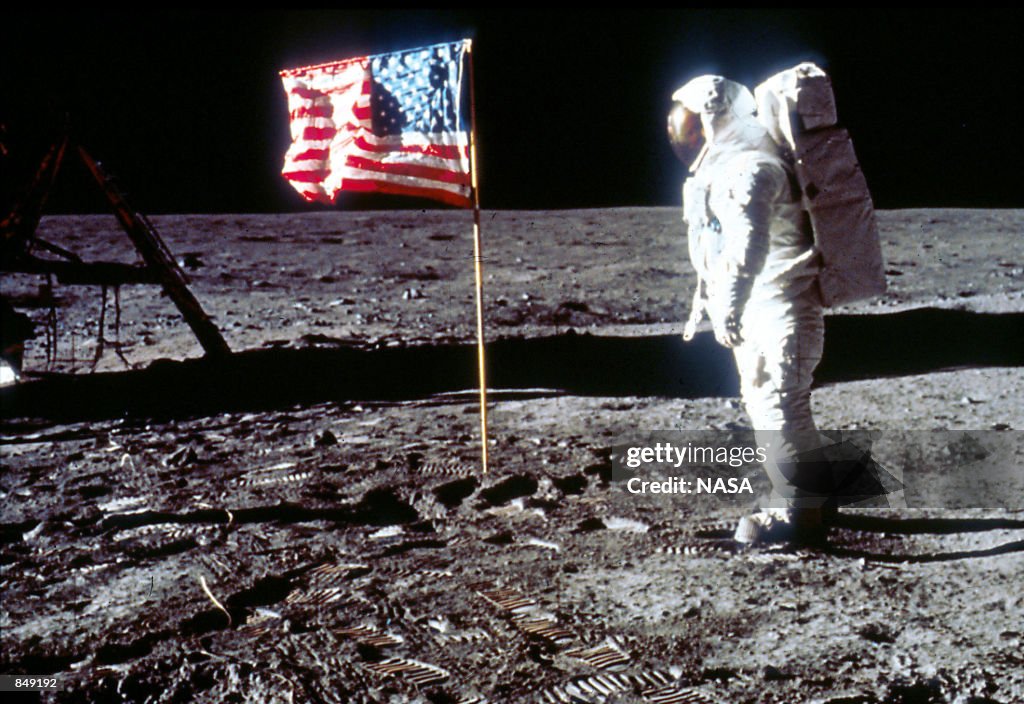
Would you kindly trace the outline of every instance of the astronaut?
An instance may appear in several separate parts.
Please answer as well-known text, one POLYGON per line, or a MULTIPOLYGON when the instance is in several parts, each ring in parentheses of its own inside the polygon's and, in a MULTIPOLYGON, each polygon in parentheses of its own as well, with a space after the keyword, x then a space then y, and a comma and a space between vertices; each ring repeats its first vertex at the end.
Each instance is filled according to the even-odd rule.
POLYGON ((811 412, 810 393, 813 372, 820 360, 824 341, 823 306, 818 281, 821 262, 791 168, 764 127, 756 120, 756 102, 747 87, 720 76, 704 75, 690 81, 674 93, 668 131, 672 147, 691 172, 683 187, 683 218, 687 227, 689 255, 698 275, 698 286, 683 338, 690 339, 706 313, 719 343, 733 350, 739 375, 742 400, 754 428, 757 444, 767 450, 766 469, 774 490, 765 508, 740 520, 734 538, 745 543, 817 539, 824 536, 829 508, 815 463, 794 459, 811 456, 821 444, 811 412))

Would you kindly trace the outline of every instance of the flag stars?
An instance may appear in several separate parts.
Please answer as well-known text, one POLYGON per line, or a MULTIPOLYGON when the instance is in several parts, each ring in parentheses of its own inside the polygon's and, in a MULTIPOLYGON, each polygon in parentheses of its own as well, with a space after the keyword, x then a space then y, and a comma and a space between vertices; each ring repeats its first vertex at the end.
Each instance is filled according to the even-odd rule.
POLYGON ((458 85, 458 63, 461 53, 444 49, 432 49, 371 58, 371 100, 373 132, 379 136, 394 135, 404 132, 435 133, 456 130, 459 123, 455 108, 456 102, 452 87, 458 85))

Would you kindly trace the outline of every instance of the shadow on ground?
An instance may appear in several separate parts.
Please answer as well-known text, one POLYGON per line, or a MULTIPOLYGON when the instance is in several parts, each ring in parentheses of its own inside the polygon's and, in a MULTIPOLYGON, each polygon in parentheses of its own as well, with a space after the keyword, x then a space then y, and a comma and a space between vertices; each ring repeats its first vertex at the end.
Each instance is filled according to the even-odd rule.
MULTIPOLYGON (((159 361, 142 370, 50 377, 3 389, 0 393, 0 418, 41 418, 67 422, 127 416, 183 417, 243 410, 258 410, 329 401, 401 401, 472 388, 476 385, 476 349, 470 345, 417 346, 377 349, 340 346, 239 352, 224 360, 159 361)), ((645 337, 598 336, 570 333, 540 338, 499 340, 488 344, 489 387, 500 389, 547 389, 583 396, 656 396, 678 398, 737 396, 738 383, 731 353, 717 344, 710 333, 703 333, 687 344, 674 334, 645 337)), ((827 317, 825 355, 816 373, 816 384, 932 372, 951 368, 1024 365, 1024 314, 990 314, 928 308, 883 315, 838 315, 827 317)))
POLYGON ((946 552, 912 553, 903 553, 888 549, 883 552, 833 545, 827 545, 822 550, 828 554, 838 557, 856 559, 861 559, 871 562, 898 564, 919 564, 948 562, 966 559, 990 557, 1014 553, 1024 552, 1024 541, 1018 540, 983 549, 950 551, 946 552))
MULTIPOLYGON (((840 513, 835 522, 835 528, 861 532, 888 535, 950 535, 991 531, 1018 530, 1024 529, 1024 520, 1004 518, 909 518, 840 513)), ((985 557, 1024 551, 1024 540, 1017 540, 982 549, 964 550, 944 552, 910 553, 894 549, 890 546, 882 552, 833 543, 825 547, 825 552, 840 557, 863 559, 875 562, 919 564, 985 557)))
MULTIPOLYGON (((895 564, 910 564, 933 563, 994 556, 1024 551, 1024 540, 1011 541, 985 548, 940 552, 916 552, 900 549, 889 542, 884 550, 870 549, 858 544, 857 536, 884 537, 918 535, 958 535, 991 531, 1024 530, 1024 520, 1004 518, 911 518, 840 512, 833 523, 829 541, 812 547, 832 556, 895 564)), ((731 527, 716 526, 696 532, 697 536, 732 550, 736 549, 732 539, 733 531, 731 527)), ((805 549, 809 546, 787 546, 779 544, 768 547, 772 550, 805 549)))

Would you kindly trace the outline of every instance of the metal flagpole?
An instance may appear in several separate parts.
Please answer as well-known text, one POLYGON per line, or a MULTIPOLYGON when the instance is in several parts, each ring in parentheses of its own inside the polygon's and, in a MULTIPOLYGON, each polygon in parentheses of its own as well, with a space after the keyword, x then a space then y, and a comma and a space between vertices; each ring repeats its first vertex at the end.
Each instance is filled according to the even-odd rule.
POLYGON ((474 202, 474 250, 477 334, 478 364, 482 452, 481 457, 483 473, 488 473, 488 437, 487 420, 484 321, 483 294, 482 253, 480 206, 476 154, 476 126, 474 64, 472 54, 472 39, 466 39, 466 50, 469 60, 470 102, 470 115, 471 123, 469 147, 470 153, 471 184, 474 202))

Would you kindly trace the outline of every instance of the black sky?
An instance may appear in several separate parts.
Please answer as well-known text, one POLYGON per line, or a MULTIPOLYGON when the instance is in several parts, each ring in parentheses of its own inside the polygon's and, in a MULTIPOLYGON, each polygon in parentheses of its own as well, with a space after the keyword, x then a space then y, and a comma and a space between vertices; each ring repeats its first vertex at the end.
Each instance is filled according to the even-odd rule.
MULTIPOLYGON (((304 203, 278 174, 289 139, 285 96, 277 74, 278 69, 474 36, 478 127, 484 208, 543 208, 677 205, 682 168, 669 151, 663 129, 671 92, 694 74, 716 72, 752 85, 778 70, 807 59, 819 62, 832 76, 841 121, 849 128, 878 207, 1021 207, 1022 26, 1020 10, 844 10, 829 12, 802 10, 547 11, 393 10, 372 11, 71 13, 8 13, 0 46, 0 112, 7 123, 8 184, 59 129, 61 114, 70 113, 73 135, 120 177, 138 208, 148 212, 278 212, 322 209, 304 203)), ((80 174, 69 168, 53 198, 48 212, 99 212, 103 207, 80 174)), ((394 197, 343 197, 339 208, 410 206, 394 197)))

